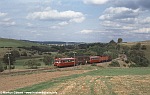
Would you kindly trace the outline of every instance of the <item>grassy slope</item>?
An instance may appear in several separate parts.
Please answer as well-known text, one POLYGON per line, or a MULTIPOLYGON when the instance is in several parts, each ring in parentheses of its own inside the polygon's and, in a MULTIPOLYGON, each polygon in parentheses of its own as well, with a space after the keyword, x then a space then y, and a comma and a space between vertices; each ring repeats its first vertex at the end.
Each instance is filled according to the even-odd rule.
POLYGON ((122 43, 122 45, 126 45, 130 47, 133 45, 138 44, 136 43, 141 43, 142 45, 146 45, 147 49, 144 51, 145 53, 146 58, 149 59, 150 62, 150 41, 143 41, 141 42, 134 42, 122 43))
POLYGON ((18 48, 17 47, 23 47, 23 46, 30 47, 30 46, 38 46, 39 44, 36 44, 37 43, 25 42, 26 41, 14 40, 14 39, 4 39, 4 38, 0 38, 0 58, 2 58, 3 56, 6 52, 10 52, 11 50, 18 50, 18 48), (11 47, 11 48, 6 48, 6 47, 11 47), (5 48, 4 48, 5 47, 5 48))
POLYGON ((0 38, 0 47, 15 47, 28 46, 35 46, 39 44, 29 42, 21 41, 12 39, 8 39, 0 38))

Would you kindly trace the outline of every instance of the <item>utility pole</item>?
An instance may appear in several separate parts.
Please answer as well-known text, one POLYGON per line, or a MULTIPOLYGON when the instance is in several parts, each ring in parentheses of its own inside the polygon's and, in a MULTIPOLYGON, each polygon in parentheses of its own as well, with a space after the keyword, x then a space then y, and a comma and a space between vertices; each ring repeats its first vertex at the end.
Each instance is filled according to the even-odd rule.
POLYGON ((73 52, 74 56, 74 67, 75 65, 76 61, 75 63, 76 59, 75 61, 76 52, 73 52))
POLYGON ((11 70, 10 60, 10 56, 9 55, 12 53, 6 53, 8 56, 9 66, 9 74, 11 70))

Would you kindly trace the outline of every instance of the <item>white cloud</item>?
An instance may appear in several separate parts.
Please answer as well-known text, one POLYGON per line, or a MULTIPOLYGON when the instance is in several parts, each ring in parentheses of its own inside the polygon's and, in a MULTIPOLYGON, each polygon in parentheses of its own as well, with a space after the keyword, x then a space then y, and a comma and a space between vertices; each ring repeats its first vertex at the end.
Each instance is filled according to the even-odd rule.
POLYGON ((106 20, 117 19, 130 18, 134 18, 138 16, 140 11, 138 10, 140 9, 136 9, 136 10, 124 7, 109 7, 111 8, 107 8, 104 12, 104 15, 102 15, 98 18, 101 20, 106 20))
POLYGON ((15 25, 16 25, 16 22, 14 21, 12 21, 12 19, 7 17, 7 15, 9 14, 5 13, 0 12, 0 25, 10 26, 15 25))
POLYGON ((150 28, 140 28, 138 29, 133 31, 133 32, 138 33, 150 33, 150 28))
POLYGON ((83 30, 79 32, 83 34, 88 34, 94 32, 93 30, 83 30))
POLYGON ((60 12, 57 10, 52 10, 52 9, 48 7, 48 9, 47 7, 44 11, 36 12, 35 12, 28 14, 27 18, 29 19, 33 19, 46 20, 61 20, 74 22, 78 23, 83 22, 85 18, 83 14, 81 12, 77 12, 69 10, 70 11, 64 11, 60 12))
POLYGON ((0 12, 0 17, 3 17, 7 15, 7 13, 4 13, 0 12))
POLYGON ((146 18, 140 20, 140 23, 145 24, 149 24, 150 22, 150 17, 146 17, 146 18))
POLYGON ((92 4, 99 5, 107 3, 109 0, 84 0, 82 1, 86 4, 92 4))
POLYGON ((68 25, 68 22, 65 21, 63 22, 58 23, 58 25, 63 26, 68 25))
POLYGON ((61 27, 57 25, 53 25, 55 26, 51 26, 50 29, 60 29, 61 27))

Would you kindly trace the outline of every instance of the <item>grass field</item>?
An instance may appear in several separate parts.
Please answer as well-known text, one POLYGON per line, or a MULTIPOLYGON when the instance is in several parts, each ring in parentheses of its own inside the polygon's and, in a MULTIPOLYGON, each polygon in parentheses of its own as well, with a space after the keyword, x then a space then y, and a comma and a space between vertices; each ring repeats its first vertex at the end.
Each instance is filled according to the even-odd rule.
POLYGON ((0 47, 15 47, 28 46, 37 46, 39 44, 29 42, 21 41, 20 40, 8 39, 0 38, 0 47))
MULTIPOLYGON (((57 95, 149 95, 150 91, 150 80, 149 82, 150 76, 150 68, 110 68, 104 69, 100 68, 86 73, 81 74, 77 74, 53 79, 49 81, 44 82, 30 86, 15 90, 15 91, 22 92, 38 92, 42 91, 49 92, 57 92, 57 95)), ((37 94, 33 94, 31 95, 35 95, 37 94)))

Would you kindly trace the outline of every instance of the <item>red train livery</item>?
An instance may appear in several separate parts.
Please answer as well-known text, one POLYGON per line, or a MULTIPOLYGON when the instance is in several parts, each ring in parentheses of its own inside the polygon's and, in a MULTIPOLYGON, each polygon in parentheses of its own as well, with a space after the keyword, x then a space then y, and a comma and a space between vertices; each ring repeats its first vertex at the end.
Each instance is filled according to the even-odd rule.
POLYGON ((71 66, 76 65, 76 63, 75 58, 57 58, 56 60, 55 58, 54 65, 54 66, 61 67, 71 66))
POLYGON ((90 64, 94 63, 98 63, 110 61, 111 59, 111 57, 109 56, 90 56, 90 63, 89 61, 90 64))
POLYGON ((106 62, 111 60, 111 57, 109 56, 77 56, 74 58, 56 58, 54 62, 54 66, 60 67, 73 66, 83 64, 81 65, 89 63, 91 64, 96 63, 106 62))

